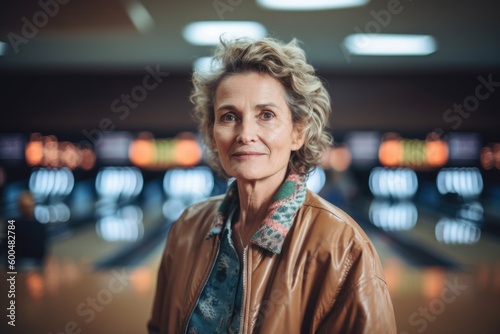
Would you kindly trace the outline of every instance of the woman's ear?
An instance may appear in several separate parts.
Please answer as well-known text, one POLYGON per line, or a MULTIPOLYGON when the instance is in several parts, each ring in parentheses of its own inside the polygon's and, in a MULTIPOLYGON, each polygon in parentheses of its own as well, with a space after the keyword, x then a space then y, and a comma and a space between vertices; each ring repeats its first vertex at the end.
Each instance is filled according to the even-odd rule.
POLYGON ((293 151, 297 151, 303 146, 305 139, 305 133, 303 127, 298 125, 295 125, 292 134, 292 141, 291 150, 293 151))

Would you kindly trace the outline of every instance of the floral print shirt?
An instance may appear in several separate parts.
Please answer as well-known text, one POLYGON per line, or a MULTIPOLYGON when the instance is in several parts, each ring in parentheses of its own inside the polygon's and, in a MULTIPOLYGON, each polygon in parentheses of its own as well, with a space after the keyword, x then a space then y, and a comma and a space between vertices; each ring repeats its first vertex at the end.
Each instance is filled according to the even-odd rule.
MULTIPOLYGON (((237 183, 233 181, 218 211, 218 215, 207 238, 221 234, 219 250, 208 279, 204 287, 189 321, 188 334, 205 333, 238 333, 239 329, 242 309, 243 288, 242 279, 243 269, 231 238, 231 226, 232 216, 239 206, 237 183)), ((261 226, 251 238, 251 243, 275 254, 280 254, 286 235, 292 226, 295 215, 304 202, 307 188, 305 178, 294 173, 290 173, 276 194, 265 218, 261 226)))
POLYGON ((234 247, 231 237, 231 219, 228 219, 225 227, 222 232, 221 241, 218 254, 206 284, 199 299, 196 307, 191 317, 188 329, 188 334, 207 333, 238 333, 239 331, 242 301, 242 268, 240 268, 240 262, 239 257, 234 247))

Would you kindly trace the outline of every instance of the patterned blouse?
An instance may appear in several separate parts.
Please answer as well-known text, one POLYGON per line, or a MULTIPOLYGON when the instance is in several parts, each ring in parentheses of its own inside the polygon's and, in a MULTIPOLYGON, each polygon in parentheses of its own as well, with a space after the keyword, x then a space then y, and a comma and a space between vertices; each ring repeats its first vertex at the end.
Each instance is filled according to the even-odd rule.
POLYGON ((236 251, 231 238, 231 219, 228 219, 222 234, 218 253, 209 277, 191 317, 188 329, 188 334, 207 333, 238 333, 239 331, 242 301, 242 272, 239 257, 236 251))
MULTIPOLYGON (((240 265, 240 260, 231 238, 231 224, 233 213, 237 211, 239 204, 238 192, 236 182, 233 182, 218 210, 217 218, 207 238, 221 234, 219 250, 208 279, 204 287, 189 321, 188 334, 203 333, 239 333, 242 308, 243 289, 242 280, 243 270, 240 265)), ((251 243, 275 254, 280 254, 283 243, 288 232, 292 226, 295 215, 305 200, 306 188, 305 178, 291 172, 276 194, 265 218, 261 226, 251 238, 251 243)))

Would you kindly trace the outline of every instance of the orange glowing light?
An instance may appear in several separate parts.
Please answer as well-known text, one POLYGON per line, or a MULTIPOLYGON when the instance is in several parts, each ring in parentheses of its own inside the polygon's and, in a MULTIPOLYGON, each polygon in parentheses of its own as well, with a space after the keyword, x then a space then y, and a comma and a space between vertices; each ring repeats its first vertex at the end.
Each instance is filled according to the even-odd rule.
POLYGON ((174 147, 173 154, 174 159, 179 165, 184 166, 193 166, 199 163, 201 159, 202 154, 201 149, 198 143, 194 140, 182 139, 177 141, 174 147))
POLYGON ((82 157, 81 168, 85 170, 89 170, 93 168, 95 164, 96 160, 96 158, 95 154, 92 150, 87 148, 82 148, 81 153, 82 157))
POLYGON ((481 149, 480 155, 480 159, 481 165, 484 169, 489 170, 494 168, 496 169, 500 169, 500 143, 491 143, 481 149))
POLYGON ((483 168, 488 170, 494 167, 494 156, 492 150, 488 147, 483 147, 481 150, 480 158, 481 164, 483 168))
POLYGON ((442 140, 428 140, 425 144, 425 151, 426 159, 429 165, 433 167, 440 167, 445 165, 448 160, 449 155, 448 144, 442 140))
POLYGON ((129 151, 129 159, 135 165, 142 168, 160 169, 164 169, 176 166, 193 166, 199 163, 202 157, 202 150, 196 139, 194 134, 188 132, 179 134, 176 138, 166 139, 156 139, 149 133, 141 133, 137 139, 132 142, 129 151))
POLYGON ((31 272, 27 274, 26 282, 29 294, 32 299, 37 300, 37 301, 41 299, 45 293, 45 286, 44 281, 42 277, 39 273, 35 272, 31 272))
POLYGON ((391 135, 388 139, 382 142, 379 149, 379 159, 382 165, 390 167, 395 167, 399 165, 403 158, 403 148, 400 136, 395 135, 391 135))
POLYGON ((340 147, 333 148, 330 152, 329 159, 329 163, 332 169, 338 172, 343 172, 347 170, 350 166, 352 161, 352 156, 349 150, 344 146, 338 146, 340 147))
POLYGON ((429 134, 426 140, 412 139, 405 139, 394 133, 388 133, 383 140, 379 149, 379 159, 381 164, 388 167, 409 167, 415 169, 420 169, 437 167, 441 167, 445 165, 449 158, 449 148, 447 143, 441 139, 437 134, 433 133, 429 134))
POLYGON ((51 167, 56 167, 58 166, 59 158, 59 150, 58 143, 52 140, 49 140, 44 143, 44 165, 51 167))
POLYGON ((495 143, 493 146, 493 154, 495 163, 495 167, 496 169, 500 169, 500 145, 499 143, 495 143))
POLYGON ((77 150, 74 144, 68 142, 64 142, 60 144, 60 150, 61 160, 65 161, 67 165, 70 169, 74 169, 80 165, 81 165, 82 158, 78 151, 77 150))
POLYGON ((31 141, 27 143, 25 151, 25 155, 26 161, 28 165, 33 166, 39 165, 42 163, 43 157, 43 145, 41 141, 31 141))
POLYGON ((153 140, 147 139, 135 139, 131 144, 129 151, 129 157, 131 162, 136 165, 140 167, 144 167, 148 166, 153 162, 155 155, 155 150, 153 140))
POLYGON ((89 169, 93 167, 95 163, 95 154, 88 148, 81 148, 73 143, 66 141, 59 142, 56 136, 51 135, 47 136, 42 136, 38 133, 33 133, 30 138, 30 140, 27 144, 25 150, 25 158, 28 165, 33 166, 42 166, 52 168, 68 167, 73 170, 79 167, 85 169, 89 169), (93 159, 89 162, 88 156, 89 156, 88 152, 92 152, 93 159))

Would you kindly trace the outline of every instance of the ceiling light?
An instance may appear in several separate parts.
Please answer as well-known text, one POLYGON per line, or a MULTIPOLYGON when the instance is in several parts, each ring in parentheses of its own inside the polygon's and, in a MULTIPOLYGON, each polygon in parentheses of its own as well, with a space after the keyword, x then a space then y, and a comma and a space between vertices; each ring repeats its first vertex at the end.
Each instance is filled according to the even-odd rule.
POLYGON ((414 35, 392 34, 353 34, 346 37, 343 43, 349 52, 356 55, 395 56, 401 55, 412 56, 410 55, 420 56, 432 54, 437 51, 437 45, 435 40, 432 36, 426 35, 414 35))
POLYGON ((257 4, 264 8, 276 10, 298 10, 322 10, 344 8, 362 6, 367 4, 370 0, 311 0, 307 1, 301 0, 292 0, 288 1, 276 0, 257 0, 257 4))
POLYGON ((144 33, 151 29, 154 24, 154 20, 148 11, 143 4, 138 1, 132 1, 127 7, 127 11, 130 18, 132 22, 136 28, 139 32, 144 33))
POLYGON ((212 57, 200 57, 194 61, 193 66, 194 71, 197 72, 208 73, 213 71, 219 67, 220 66, 220 62, 216 61, 214 61, 212 57))
POLYGON ((196 45, 217 45, 222 34, 224 39, 233 39, 242 37, 257 38, 261 38, 265 36, 267 32, 264 26, 257 22, 245 21, 227 21, 223 22, 217 21, 202 21, 188 24, 183 31, 184 38, 189 42, 196 45))

